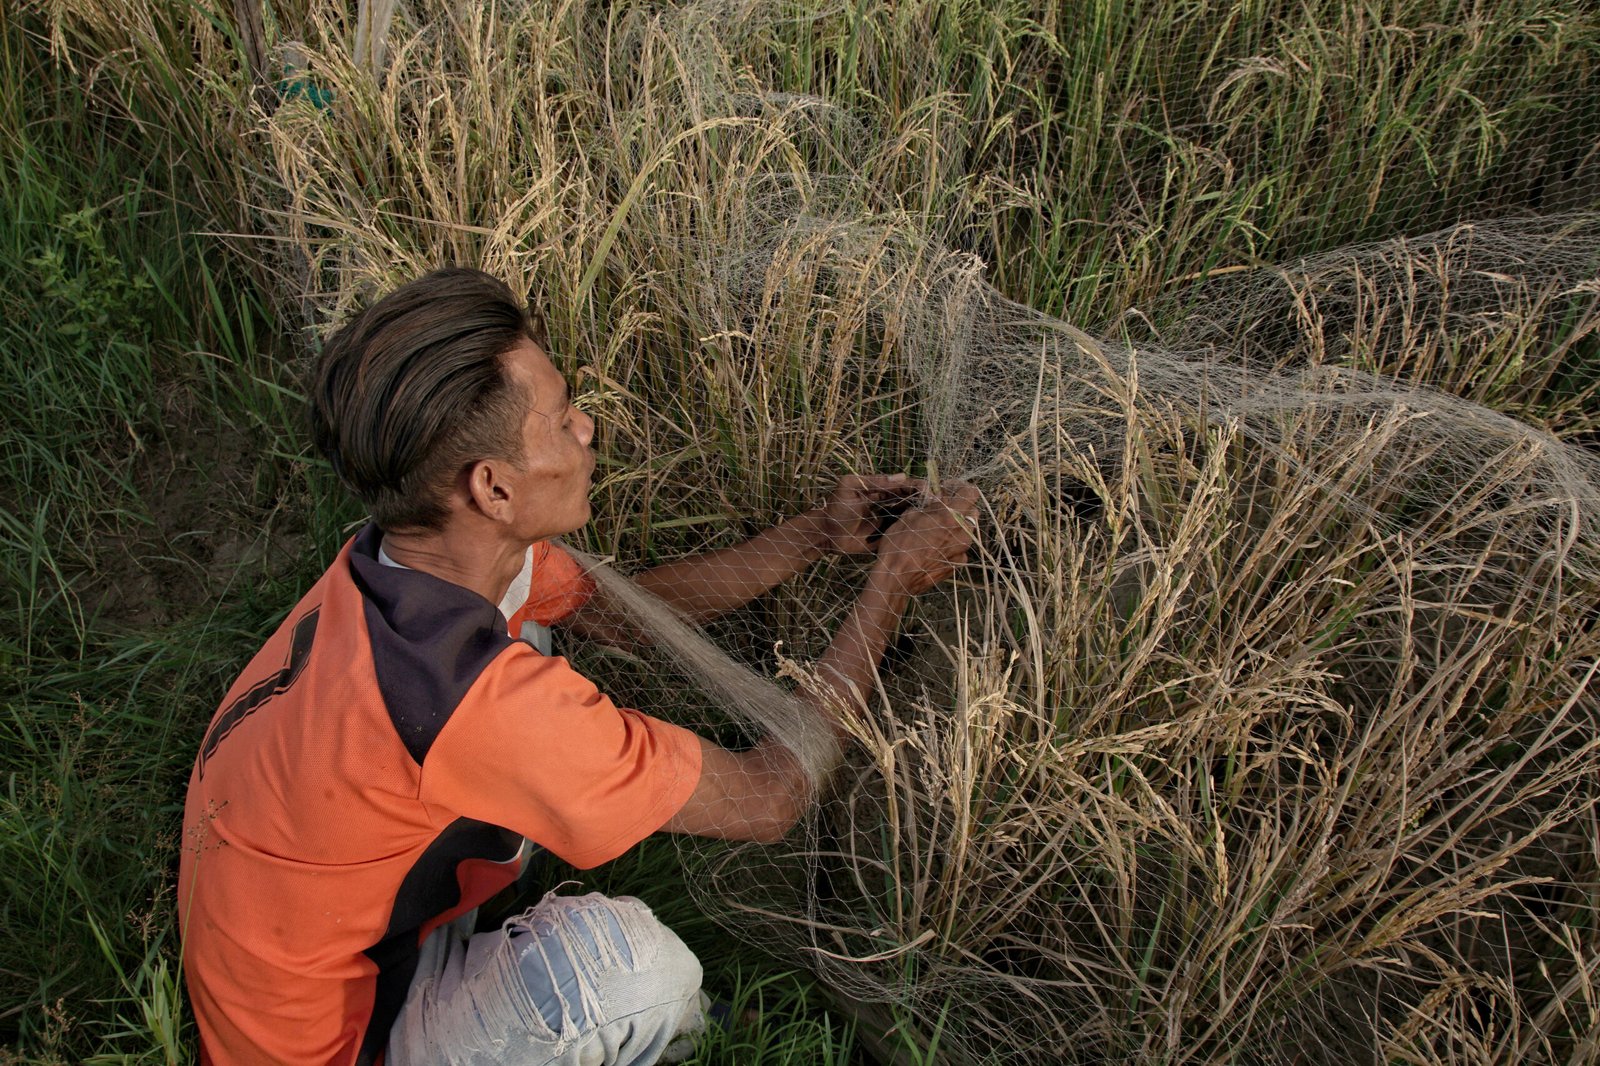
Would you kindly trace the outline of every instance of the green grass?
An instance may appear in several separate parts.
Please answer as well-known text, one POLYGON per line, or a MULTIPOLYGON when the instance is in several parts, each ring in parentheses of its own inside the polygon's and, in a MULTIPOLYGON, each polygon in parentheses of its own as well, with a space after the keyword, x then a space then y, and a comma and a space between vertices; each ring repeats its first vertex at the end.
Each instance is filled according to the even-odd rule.
POLYGON ((180 994, 171 898, 182 797, 196 732, 261 631, 286 605, 316 559, 298 560, 295 573, 208 572, 196 540, 215 538, 219 519, 263 518, 263 501, 276 498, 303 508, 287 486, 306 483, 291 406, 258 377, 272 354, 249 331, 268 332, 261 307, 200 232, 208 227, 168 158, 148 156, 135 128, 41 53, 38 22, 8 14, 4 22, 0 100, 0 277, 0 372, 9 410, 0 431, 0 562, 6 619, 0 644, 0 892, 8 941, 0 950, 0 1034, 26 1058, 44 1061, 188 1061, 191 1039, 180 994), (232 455, 242 485, 215 478, 216 498, 204 503, 169 498, 222 450, 232 455), (251 454, 262 446, 281 449, 277 457, 251 454))

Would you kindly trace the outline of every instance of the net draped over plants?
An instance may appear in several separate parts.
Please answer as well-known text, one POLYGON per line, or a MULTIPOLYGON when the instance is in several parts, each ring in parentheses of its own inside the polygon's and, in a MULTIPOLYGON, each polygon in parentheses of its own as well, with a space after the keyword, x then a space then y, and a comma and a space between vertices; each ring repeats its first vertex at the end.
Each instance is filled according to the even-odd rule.
POLYGON ((501 4, 267 5, 258 28, 158 5, 60 0, 48 4, 63 54, 215 147, 194 162, 291 329, 324 332, 365 299, 448 261, 482 267, 533 294, 548 321, 553 356, 600 427, 595 521, 572 537, 649 638, 641 647, 562 649, 615 699, 739 745, 768 730, 806 754, 820 802, 780 845, 681 842, 703 905, 739 936, 812 969, 873 1033, 896 1021, 949 1061, 1559 1063, 1600 1061, 1596 911, 1600 722, 1591 682, 1600 662, 1600 466, 1594 393, 1600 378, 1600 22, 1581 5, 1271 5, 1249 17, 1103 5, 501 4), (831 558, 750 606, 695 628, 629 586, 627 572, 737 540, 818 502, 841 474, 891 470, 983 489, 977 548, 956 582, 914 603, 841 759, 798 693, 864 579, 871 559, 831 558), (152 70, 191 80, 168 96, 152 70))

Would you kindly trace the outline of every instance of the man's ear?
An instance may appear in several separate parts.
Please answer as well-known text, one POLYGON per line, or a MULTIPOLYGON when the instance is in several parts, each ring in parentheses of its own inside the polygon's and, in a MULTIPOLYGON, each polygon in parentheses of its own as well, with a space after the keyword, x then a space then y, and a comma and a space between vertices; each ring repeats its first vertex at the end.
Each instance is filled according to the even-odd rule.
POLYGON ((485 516, 498 521, 509 521, 512 516, 512 497, 514 489, 509 479, 504 476, 507 472, 503 463, 493 459, 482 459, 469 466, 464 475, 467 500, 474 509, 485 516))

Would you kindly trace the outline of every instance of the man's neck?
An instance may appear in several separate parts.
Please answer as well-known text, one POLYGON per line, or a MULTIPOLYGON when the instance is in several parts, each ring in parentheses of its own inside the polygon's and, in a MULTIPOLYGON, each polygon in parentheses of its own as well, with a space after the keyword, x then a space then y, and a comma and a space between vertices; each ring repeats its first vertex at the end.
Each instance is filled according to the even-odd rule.
POLYGON ((394 562, 470 589, 492 603, 499 604, 512 581, 522 569, 528 546, 446 529, 442 531, 384 532, 382 549, 394 562))

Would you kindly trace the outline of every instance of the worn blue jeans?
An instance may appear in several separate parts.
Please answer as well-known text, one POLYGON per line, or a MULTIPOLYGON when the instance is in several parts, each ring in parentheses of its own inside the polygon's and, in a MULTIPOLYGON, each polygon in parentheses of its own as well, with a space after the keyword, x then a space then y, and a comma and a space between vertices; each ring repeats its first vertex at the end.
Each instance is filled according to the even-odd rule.
POLYGON ((506 921, 500 930, 472 935, 469 920, 437 929, 422 946, 418 970, 406 1002, 391 1031, 386 1060, 391 1066, 489 1066, 638 1066, 677 1059, 691 1048, 693 1035, 705 1026, 700 989, 701 967, 694 954, 637 899, 599 895, 560 897, 551 894, 527 911, 506 921))

